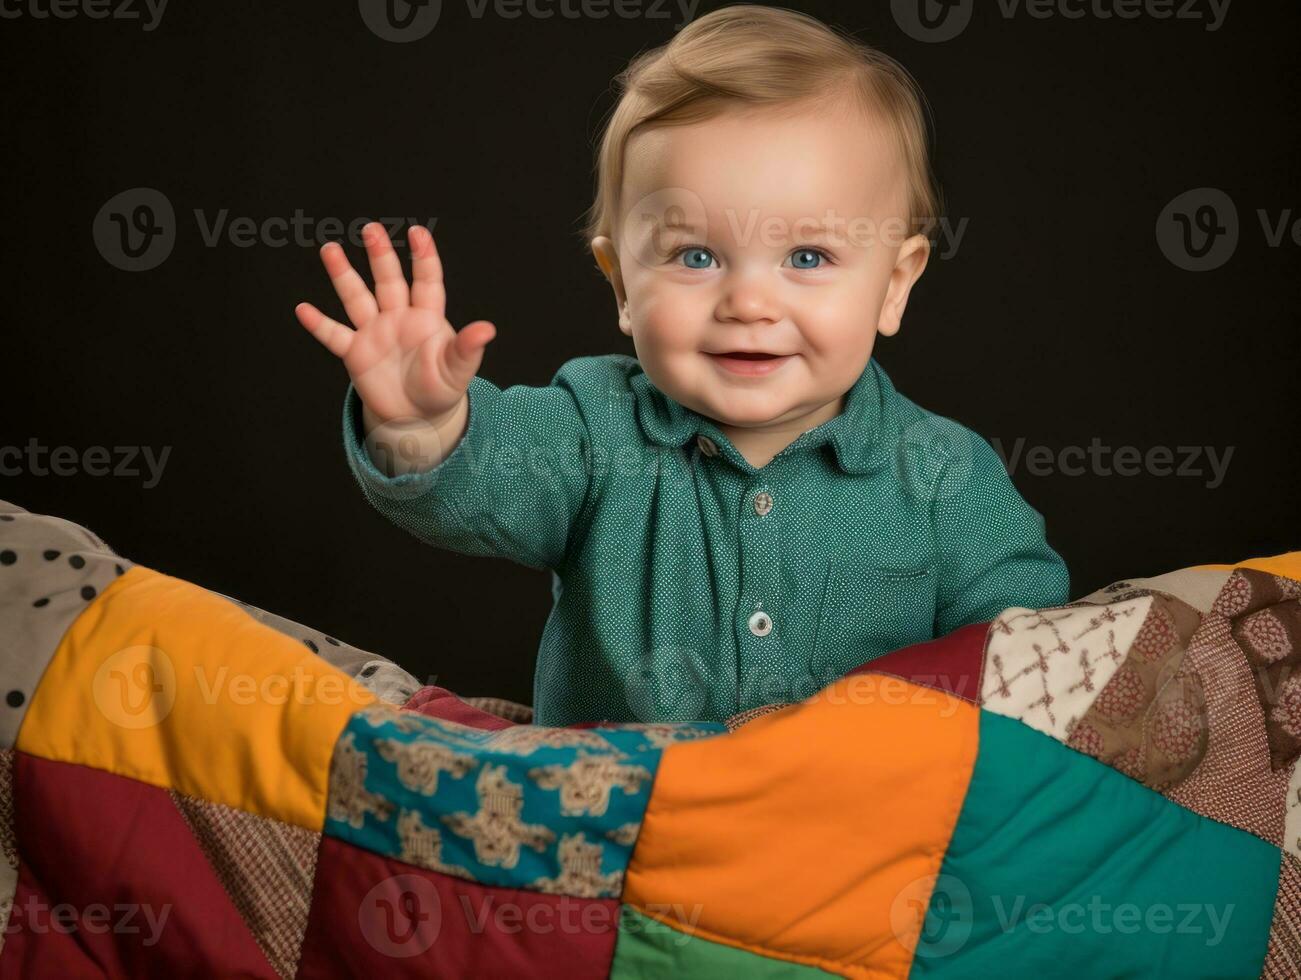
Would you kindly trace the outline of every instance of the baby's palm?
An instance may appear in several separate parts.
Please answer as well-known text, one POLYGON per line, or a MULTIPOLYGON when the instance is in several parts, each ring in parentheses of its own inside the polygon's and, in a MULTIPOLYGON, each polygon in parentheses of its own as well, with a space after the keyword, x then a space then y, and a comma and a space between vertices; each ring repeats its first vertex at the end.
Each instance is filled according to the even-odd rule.
POLYGON ((328 318, 311 304, 301 303, 295 310, 299 320, 322 344, 342 359, 364 405, 381 421, 405 418, 437 419, 456 407, 481 364, 484 347, 495 335, 495 327, 486 321, 474 321, 458 333, 447 320, 441 262, 429 231, 416 225, 407 234, 412 253, 413 278, 409 288, 385 230, 376 222, 362 230, 376 287, 373 295, 337 244, 327 244, 321 251, 322 260, 355 329, 328 318))
POLYGON ((454 332, 446 319, 426 309, 410 306, 402 309, 378 312, 369 322, 359 325, 342 360, 364 404, 382 420, 412 416, 429 417, 439 415, 455 405, 464 389, 444 378, 437 365, 437 358, 421 357, 422 348, 437 352, 454 332))

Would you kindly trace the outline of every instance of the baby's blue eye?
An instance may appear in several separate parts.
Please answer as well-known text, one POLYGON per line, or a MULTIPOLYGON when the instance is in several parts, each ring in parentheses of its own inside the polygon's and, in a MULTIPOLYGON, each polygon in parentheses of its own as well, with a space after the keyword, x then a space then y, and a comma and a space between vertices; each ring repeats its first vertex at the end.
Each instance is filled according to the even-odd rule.
POLYGON ((800 269, 813 269, 818 268, 823 257, 823 253, 815 249, 799 249, 792 253, 792 267, 800 269))
POLYGON ((709 264, 712 260, 712 255, 707 249, 699 248, 688 248, 679 253, 679 257, 684 259, 687 268, 698 269, 704 269, 709 268, 709 264), (694 264, 701 261, 704 264, 694 264))

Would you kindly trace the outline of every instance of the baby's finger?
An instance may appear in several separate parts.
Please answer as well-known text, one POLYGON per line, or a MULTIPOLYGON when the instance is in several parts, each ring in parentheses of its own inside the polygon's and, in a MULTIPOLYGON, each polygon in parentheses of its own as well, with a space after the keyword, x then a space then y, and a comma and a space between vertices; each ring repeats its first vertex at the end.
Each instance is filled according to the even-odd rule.
POLYGON ((458 387, 467 387, 481 365, 484 348, 496 335, 495 326, 488 321, 475 321, 457 332, 451 343, 446 345, 448 370, 455 379, 458 387))
POLYGON ((409 289, 400 262, 384 228, 379 222, 370 222, 363 228, 362 232, 375 284, 375 293, 381 311, 399 309, 409 306, 409 289))
POLYGON ((423 226, 415 225, 408 230, 408 242, 412 255, 413 280, 411 305, 431 310, 440 316, 444 316, 445 292, 442 264, 430 231, 423 226))
POLYGON ((481 364, 484 346, 496 335, 495 327, 487 321, 476 321, 455 334, 449 343, 439 343, 436 334, 427 340, 420 350, 420 366, 425 385, 432 390, 441 386, 448 386, 458 392, 466 390, 481 364))
POLYGON ((342 247, 336 242, 329 242, 319 251, 326 270, 351 322, 358 327, 365 326, 378 312, 378 307, 374 297, 361 277, 351 265, 342 247))
POLYGON ((351 346, 356 333, 352 329, 326 316, 310 303, 300 303, 295 308, 295 314, 302 325, 319 341, 336 356, 343 358, 351 346))

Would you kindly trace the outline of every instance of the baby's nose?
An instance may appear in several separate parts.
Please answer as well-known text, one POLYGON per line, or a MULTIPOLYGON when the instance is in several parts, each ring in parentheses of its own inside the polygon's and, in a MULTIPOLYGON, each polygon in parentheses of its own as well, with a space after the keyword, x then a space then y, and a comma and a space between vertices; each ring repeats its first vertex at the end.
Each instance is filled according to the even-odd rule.
POLYGON ((774 293, 774 288, 760 277, 751 275, 737 278, 727 284, 719 303, 718 312, 719 319, 747 322, 769 321, 776 322, 782 318, 774 293))

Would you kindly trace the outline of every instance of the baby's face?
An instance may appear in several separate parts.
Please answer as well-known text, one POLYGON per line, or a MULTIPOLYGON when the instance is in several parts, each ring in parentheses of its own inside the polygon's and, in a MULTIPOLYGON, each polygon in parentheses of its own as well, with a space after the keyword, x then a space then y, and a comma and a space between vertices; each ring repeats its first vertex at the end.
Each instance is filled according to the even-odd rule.
POLYGON ((924 238, 906 234, 906 178, 891 140, 858 111, 825 108, 800 112, 744 111, 689 125, 658 128, 635 134, 628 143, 617 242, 598 237, 592 246, 620 301, 620 328, 632 337, 639 361, 657 387, 682 404, 728 427, 775 429, 818 423, 840 412, 841 398, 868 365, 877 332, 896 333, 909 289, 924 268, 929 249, 924 238), (778 355, 761 359, 727 357, 735 351, 778 355))

